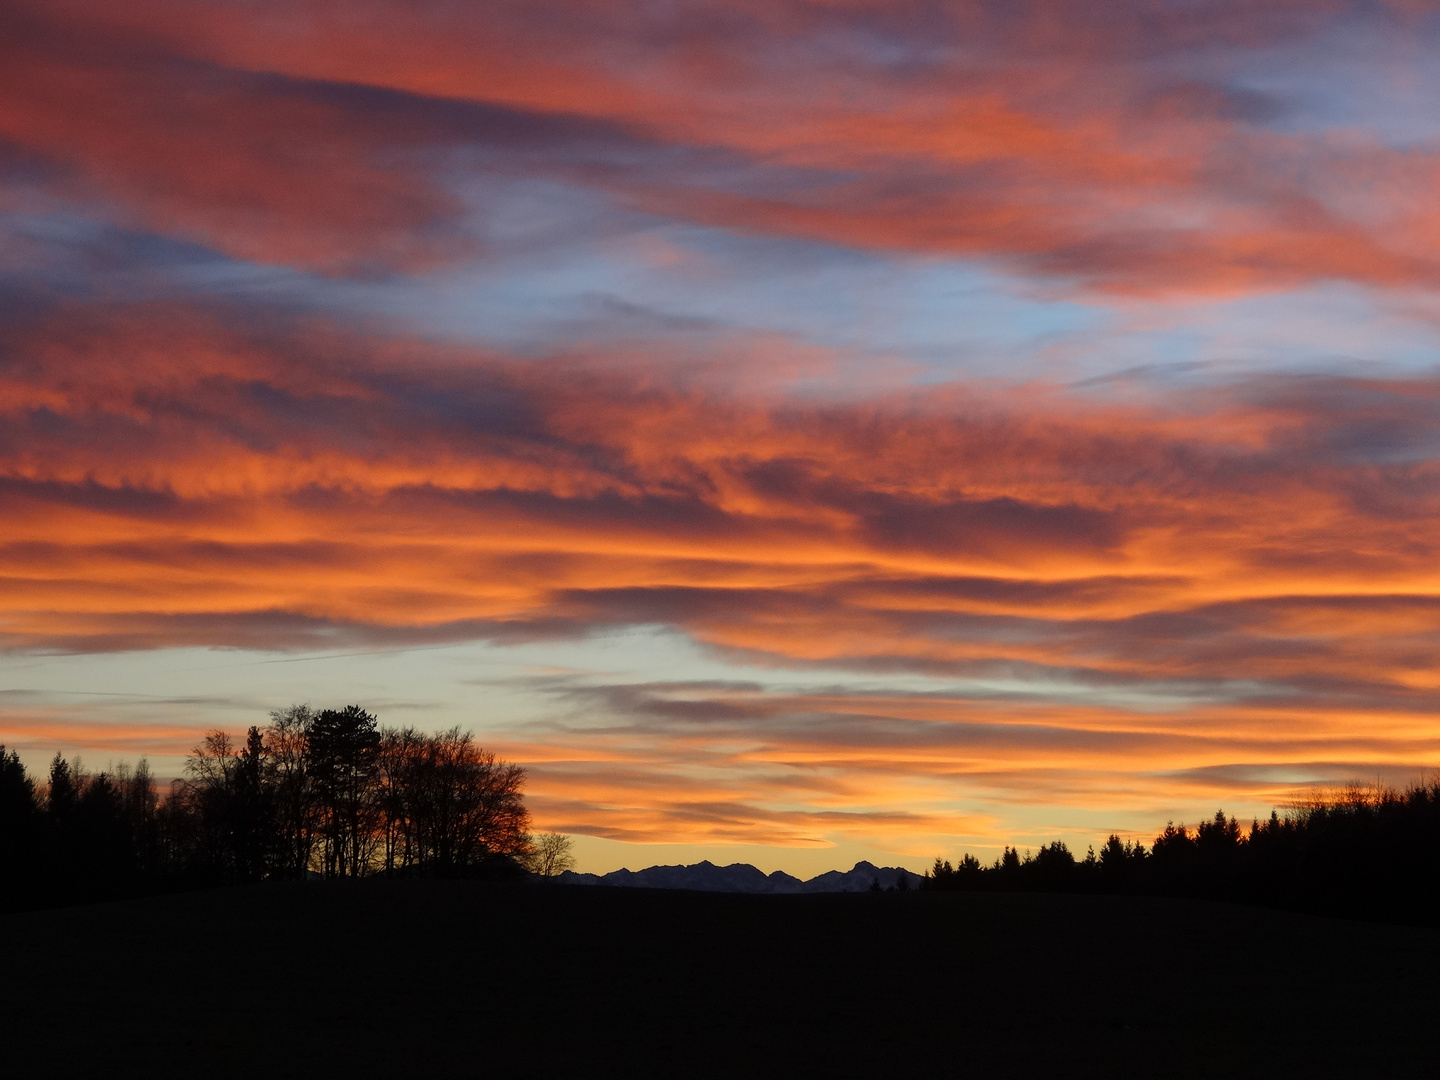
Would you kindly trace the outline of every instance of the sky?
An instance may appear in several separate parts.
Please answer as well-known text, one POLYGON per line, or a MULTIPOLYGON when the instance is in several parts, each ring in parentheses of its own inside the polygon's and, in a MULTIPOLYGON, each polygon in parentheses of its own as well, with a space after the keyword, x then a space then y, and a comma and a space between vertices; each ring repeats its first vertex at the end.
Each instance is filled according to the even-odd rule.
POLYGON ((290 703, 363 704, 386 725, 473 729, 484 746, 526 766, 535 828, 573 834, 582 871, 709 859, 809 875, 864 859, 905 866, 1063 839, 1072 849, 1226 811, 1259 816, 1317 786, 1414 780, 1440 763, 1440 112, 1440 12, 1417 0, 930 2, 903 0, 412 0, 10 1, 0 8, 0 739, 38 773, 58 750, 96 769, 143 756, 170 778, 206 728, 240 732, 290 703))

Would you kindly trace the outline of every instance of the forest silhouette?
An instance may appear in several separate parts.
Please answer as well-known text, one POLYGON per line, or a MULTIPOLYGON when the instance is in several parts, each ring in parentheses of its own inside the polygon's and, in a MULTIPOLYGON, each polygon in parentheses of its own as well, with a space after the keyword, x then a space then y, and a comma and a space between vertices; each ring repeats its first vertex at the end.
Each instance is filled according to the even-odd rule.
MULTIPOLYGON (((380 727, 376 717, 355 705, 318 711, 299 704, 272 713, 266 727, 252 726, 238 744, 225 731, 208 731, 187 759, 183 774, 162 793, 145 762, 91 774, 57 753, 42 784, 29 777, 17 754, 0 748, 0 904, 15 909, 215 885, 304 878, 554 876, 571 865, 567 838, 552 834, 533 838, 523 796, 524 768, 498 759, 458 728, 438 733, 380 727)), ((1148 844, 1114 835, 1078 860, 1062 840, 1023 853, 1010 846, 989 865, 966 853, 956 864, 938 858, 921 883, 929 891, 1044 892, 1162 895, 1236 901, 1395 921, 1440 923, 1440 780, 1399 790, 1357 786, 1299 801, 1245 826, 1221 812, 1194 828, 1170 823, 1148 844)))
POLYGON ((90 774, 57 753, 43 786, 30 779, 17 754, 0 746, 0 866, 6 868, 0 898, 9 907, 45 905, 174 889, 315 876, 335 878, 375 876, 516 877, 539 855, 542 873, 565 867, 566 852, 553 835, 532 840, 523 795, 524 770, 477 746, 471 733, 456 728, 436 734, 380 727, 375 717, 358 706, 316 711, 302 704, 274 712, 265 728, 252 726, 238 746, 224 731, 209 731, 188 757, 183 774, 162 795, 146 764, 90 774))
POLYGON ((1149 845, 1112 834, 1097 853, 1093 848, 1078 860, 1061 840, 1022 854, 1010 846, 988 866, 967 852, 956 864, 937 858, 921 888, 945 891, 1024 891, 1152 894, 1238 901, 1332 914, 1411 922, 1440 923, 1440 780, 1400 789, 1356 786, 1314 795, 1252 822, 1248 828, 1220 811, 1194 828, 1168 823, 1149 845))

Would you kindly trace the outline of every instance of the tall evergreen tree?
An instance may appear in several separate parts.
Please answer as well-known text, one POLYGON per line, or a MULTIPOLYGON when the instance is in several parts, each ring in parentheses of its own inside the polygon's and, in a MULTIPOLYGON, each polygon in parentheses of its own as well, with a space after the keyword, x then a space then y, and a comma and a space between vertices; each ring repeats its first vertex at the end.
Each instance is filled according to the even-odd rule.
POLYGON ((366 870, 372 838, 366 828, 373 809, 370 782, 380 744, 377 719, 358 705, 350 705, 341 710, 324 710, 317 715, 310 729, 310 761, 322 814, 325 872, 330 876, 359 876, 366 870))

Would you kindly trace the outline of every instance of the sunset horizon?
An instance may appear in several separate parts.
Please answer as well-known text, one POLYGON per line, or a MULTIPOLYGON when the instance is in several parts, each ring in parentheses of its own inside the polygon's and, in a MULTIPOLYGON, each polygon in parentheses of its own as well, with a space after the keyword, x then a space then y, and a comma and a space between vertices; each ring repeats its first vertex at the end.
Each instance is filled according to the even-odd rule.
POLYGON ((1253 818, 1351 784, 1404 790, 1440 767, 1440 120, 1440 20, 1428 4, 1128 0, 1106 5, 771 0, 632 5, 595 0, 445 3, 13 0, 0 19, 0 741, 41 782, 57 753, 97 772, 140 761, 168 782, 209 730, 243 736, 289 706, 366 709, 382 727, 472 731, 477 745, 522 768, 533 830, 569 835, 581 873, 710 860, 807 878, 863 861, 922 872, 934 861, 1063 843, 1079 858, 1112 835, 1149 844, 1166 824, 1253 818))

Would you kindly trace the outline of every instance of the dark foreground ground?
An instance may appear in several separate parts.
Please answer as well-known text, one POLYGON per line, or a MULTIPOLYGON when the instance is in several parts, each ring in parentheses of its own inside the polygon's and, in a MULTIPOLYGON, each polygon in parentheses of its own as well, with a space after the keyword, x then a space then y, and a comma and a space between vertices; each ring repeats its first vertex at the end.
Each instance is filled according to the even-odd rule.
POLYGON ((6 916, 0 958, 0 1074, 7 1076, 728 1076, 1227 1077, 1440 1076, 1440 932, 1200 903, 1139 898, 985 894, 905 894, 756 897, 614 889, 435 882, 367 882, 347 885, 271 885, 6 916))

